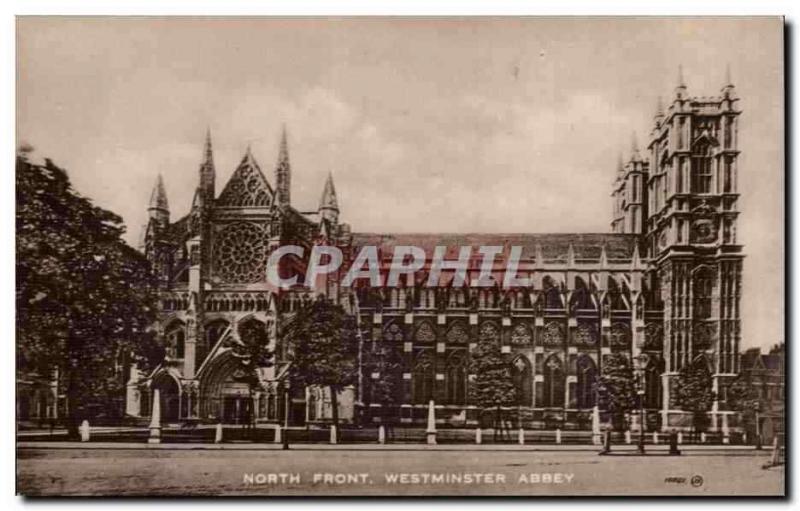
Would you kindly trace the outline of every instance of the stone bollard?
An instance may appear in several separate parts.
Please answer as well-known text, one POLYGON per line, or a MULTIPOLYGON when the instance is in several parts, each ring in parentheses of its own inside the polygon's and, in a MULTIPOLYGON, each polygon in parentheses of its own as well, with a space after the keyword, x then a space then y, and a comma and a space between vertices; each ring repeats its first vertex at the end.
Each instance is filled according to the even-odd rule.
POLYGON ((223 439, 223 427, 221 422, 218 422, 215 429, 215 438, 214 443, 217 444, 222 443, 223 439))
POLYGON ((161 441, 161 423, 160 400, 160 389, 155 389, 153 392, 151 416, 151 421, 149 427, 149 433, 148 443, 155 444, 159 444, 161 441))
POLYGON ((705 432, 701 432, 700 437, 700 442, 702 443, 706 443, 706 434, 705 432))
POLYGON ((381 444, 385 444, 386 442, 385 429, 384 425, 380 424, 378 430, 378 443, 381 444))
POLYGON ((282 443, 282 430, 281 426, 276 424, 274 430, 275 435, 274 436, 274 443, 279 444, 277 443, 282 443))
POLYGON ((561 430, 560 429, 556 429, 555 436, 556 444, 561 444, 562 442, 561 430))
POLYGON ((435 418, 435 405, 433 400, 429 400, 428 415, 426 434, 426 438, 427 444, 431 445, 435 445, 437 442, 436 438, 437 434, 435 418))
POLYGON ((683 433, 679 431, 677 434, 677 443, 679 444, 683 444, 683 433))
POLYGON ((90 439, 90 426, 88 420, 83 420, 79 428, 80 437, 82 442, 88 442, 90 439))
POLYGON ((481 444, 482 442, 482 431, 480 427, 477 427, 475 433, 475 443, 477 444, 481 444))
POLYGON ((659 442, 659 440, 658 433, 654 431, 652 435, 653 444, 657 445, 659 442))
POLYGON ((518 435, 518 442, 520 445, 524 445, 525 443, 525 435, 524 430, 523 428, 519 428, 518 435))
POLYGON ((760 434, 758 434, 756 435, 755 444, 755 449, 758 450, 762 450, 762 445, 763 443, 762 438, 760 434))
POLYGON ((672 431, 669 436, 669 455, 680 455, 681 453, 678 448, 679 438, 679 434, 674 431, 672 431))
POLYGON ((744 431, 742 437, 742 443, 745 445, 749 444, 748 443, 748 435, 746 431, 744 431))
POLYGON ((626 430, 625 433, 625 443, 627 444, 631 444, 632 441, 631 432, 630 430, 626 430))
POLYGON ((336 425, 332 425, 330 429, 330 438, 329 443, 332 444, 338 444, 337 429, 336 425))

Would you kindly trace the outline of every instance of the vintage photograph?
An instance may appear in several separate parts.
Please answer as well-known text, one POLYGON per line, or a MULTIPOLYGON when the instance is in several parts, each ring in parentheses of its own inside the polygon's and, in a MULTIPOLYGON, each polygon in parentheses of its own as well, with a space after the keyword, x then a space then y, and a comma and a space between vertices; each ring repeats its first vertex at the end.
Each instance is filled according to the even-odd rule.
POLYGON ((784 19, 775 17, 89 17, 21 16, 16 19, 16 493, 25 496, 385 496, 605 496, 778 497, 786 495, 784 192, 784 19))

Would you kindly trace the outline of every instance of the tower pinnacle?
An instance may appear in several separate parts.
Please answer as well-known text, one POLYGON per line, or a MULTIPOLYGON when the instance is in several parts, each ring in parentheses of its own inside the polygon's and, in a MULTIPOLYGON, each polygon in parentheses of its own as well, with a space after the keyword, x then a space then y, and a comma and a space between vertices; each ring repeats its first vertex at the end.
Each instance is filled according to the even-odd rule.
POLYGON ((319 206, 319 212, 322 217, 331 221, 336 222, 338 218, 339 210, 338 203, 332 173, 329 173, 325 183, 319 206))
POLYGON ((200 188, 203 192, 204 198, 210 200, 214 198, 215 194, 215 169, 213 159, 213 154, 210 127, 207 129, 204 147, 203 160, 200 167, 200 188))
POLYGON ((165 227, 169 222, 169 208, 163 179, 160 172, 152 191, 148 207, 148 211, 150 218, 165 227))
POLYGON ((678 73, 677 82, 675 90, 676 99, 683 100, 687 90, 687 88, 684 77, 683 67, 681 63, 678 68, 678 73))
POLYGON ((661 122, 659 121, 664 118, 664 110, 662 97, 659 95, 656 100, 656 110, 655 115, 654 117, 657 122, 661 122))
POLYGON ((168 203, 165 188, 163 181, 162 175, 159 173, 155 184, 151 194, 148 210, 158 210, 169 211, 168 203))
POLYGON ((631 161, 641 161, 641 156, 639 150, 636 132, 633 130, 631 141, 631 161))
POLYGON ((275 172, 277 203, 283 206, 289 206, 291 202, 291 169, 289 157, 286 126, 284 124, 282 128, 281 139, 280 139, 278 160, 275 172))

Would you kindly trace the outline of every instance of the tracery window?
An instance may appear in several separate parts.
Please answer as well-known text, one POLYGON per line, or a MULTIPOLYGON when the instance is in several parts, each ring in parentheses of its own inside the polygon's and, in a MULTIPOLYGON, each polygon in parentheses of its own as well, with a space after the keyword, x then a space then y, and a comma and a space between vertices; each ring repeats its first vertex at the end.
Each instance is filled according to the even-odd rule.
POLYGON ((711 147, 707 142, 701 141, 696 144, 692 156, 691 193, 711 193, 712 169, 711 147))
POLYGON ((576 394, 577 408, 582 409, 591 408, 595 406, 595 399, 596 395, 595 388, 597 371, 596 366, 592 358, 586 355, 580 355, 576 361, 577 377, 576 394))
POLYGON ((253 165, 243 162, 233 175, 218 199, 219 204, 226 207, 262 207, 269 206, 271 201, 269 189, 262 174, 253 165))
POLYGON ((490 322, 484 322, 480 328, 480 342, 489 342, 491 343, 498 342, 500 337, 499 332, 497 327, 494 323, 490 322))
POLYGON ((594 324, 587 322, 580 322, 575 330, 574 329, 573 338, 574 344, 580 346, 591 346, 595 344, 597 336, 597 329, 594 324))
POLYGON ((254 223, 246 222, 237 222, 227 226, 218 234, 214 244, 213 260, 216 274, 223 279, 230 282, 245 283, 263 281, 266 276, 266 264, 268 255, 267 236, 263 229, 254 223))
POLYGON ((532 402, 532 369, 530 361, 527 357, 520 355, 512 363, 512 375, 515 386, 517 390, 517 397, 520 406, 531 406, 532 402))
POLYGON ((564 331, 563 327, 559 322, 551 321, 546 324, 544 328, 544 332, 542 336, 542 343, 546 346, 559 346, 563 344, 564 340, 564 331))
POLYGON ((620 323, 616 323, 612 325, 610 335, 610 342, 611 346, 621 348, 629 347, 631 335, 630 330, 627 325, 620 323))
POLYGON ((413 370, 412 379, 412 392, 413 402, 417 404, 427 404, 433 397, 433 392, 435 377, 433 360, 428 352, 422 351, 418 357, 413 370))
POLYGON ((395 323, 391 323, 384 331, 383 336, 384 340, 391 341, 403 341, 403 332, 401 327, 395 323))
POLYGON ((565 375, 561 359, 556 355, 552 355, 546 359, 544 366, 544 374, 543 391, 542 395, 543 401, 541 406, 546 407, 563 407, 565 395, 565 375))
POLYGON ((453 324, 447 332, 446 336, 448 343, 458 344, 465 343, 469 340, 469 336, 467 330, 465 326, 462 322, 458 322, 453 324))
POLYGON ((526 324, 518 323, 514 328, 511 333, 511 343, 517 345, 526 345, 531 343, 532 339, 530 328, 526 324))
POLYGON ((447 365, 445 380, 446 402, 450 404, 461 405, 466 404, 466 389, 467 377, 465 365, 463 357, 459 354, 454 354, 449 359, 447 365))
POLYGON ((434 330, 430 323, 429 324, 427 321, 420 324, 416 331, 415 336, 415 340, 423 342, 432 342, 436 340, 436 335, 434 330))

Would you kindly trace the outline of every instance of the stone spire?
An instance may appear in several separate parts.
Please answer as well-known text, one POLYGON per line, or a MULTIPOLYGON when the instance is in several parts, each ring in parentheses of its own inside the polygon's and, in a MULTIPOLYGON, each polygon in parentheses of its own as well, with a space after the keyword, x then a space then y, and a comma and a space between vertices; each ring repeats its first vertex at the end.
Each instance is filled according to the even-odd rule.
POLYGON ((660 124, 660 123, 664 118, 665 114, 664 113, 663 101, 661 96, 658 96, 656 100, 656 109, 654 117, 656 124, 660 124))
POLYGON ((619 180, 623 178, 624 174, 624 166, 622 152, 618 153, 617 164, 617 179, 619 180))
POLYGON ((151 218, 165 224, 169 222, 169 210, 167 197, 162 176, 163 175, 159 174, 151 194, 148 209, 151 218))
POLYGON ((338 218, 339 210, 332 173, 329 172, 320 201, 319 210, 321 217, 333 222, 337 222, 338 218))
POLYGON ((725 82, 723 86, 722 91, 723 97, 728 98, 732 98, 734 95, 734 85, 731 76, 730 64, 727 63, 725 73, 725 82))
POLYGON ((643 160, 639 151, 637 136, 634 130, 632 134, 631 145, 631 161, 636 162, 643 160))
POLYGON ((291 203, 291 169, 289 157, 286 127, 284 125, 282 129, 281 140, 280 140, 278 160, 275 172, 277 203, 282 206, 289 206, 291 203))
POLYGON ((169 211, 168 203, 164 184, 162 175, 159 173, 155 184, 151 194, 148 210, 160 210, 169 211))
POLYGON ((213 199, 215 195, 215 169, 213 159, 213 154, 210 128, 207 128, 204 150, 203 162, 201 163, 200 170, 200 187, 203 192, 203 199, 213 199))
POLYGON ((679 65, 678 70, 677 85, 676 83, 675 93, 676 99, 681 100, 686 99, 687 87, 684 78, 683 68, 682 65, 679 65))

